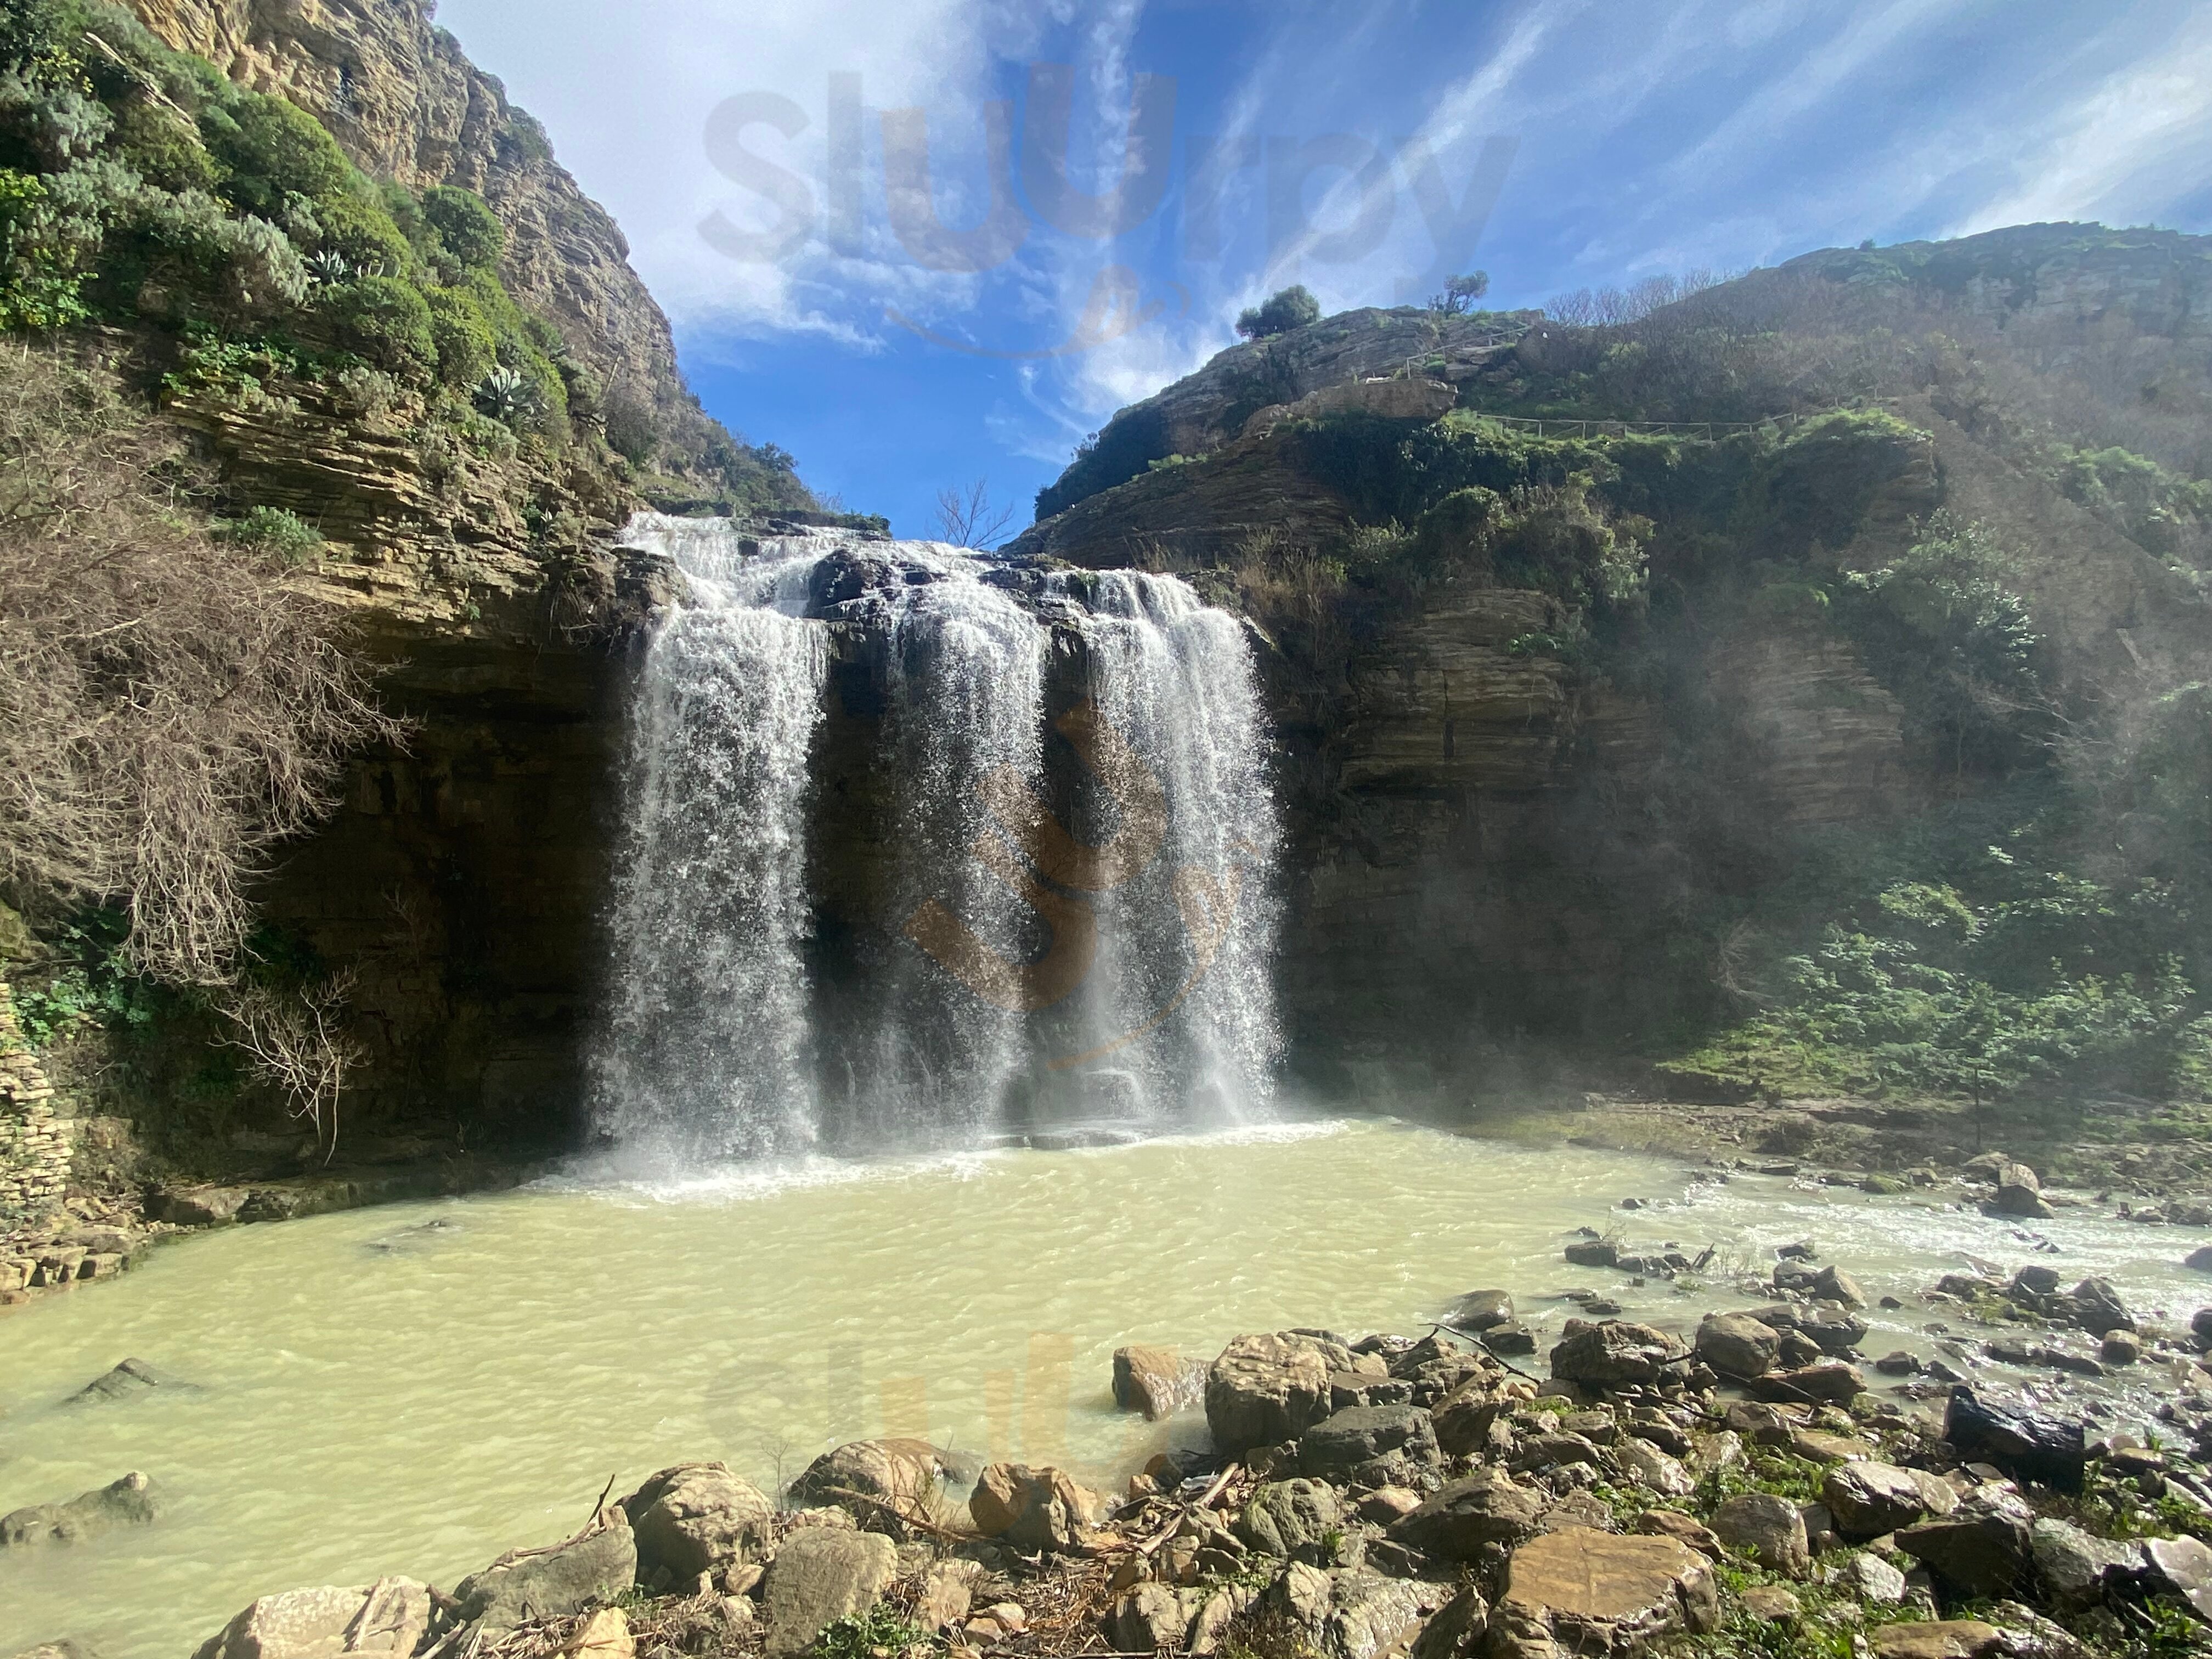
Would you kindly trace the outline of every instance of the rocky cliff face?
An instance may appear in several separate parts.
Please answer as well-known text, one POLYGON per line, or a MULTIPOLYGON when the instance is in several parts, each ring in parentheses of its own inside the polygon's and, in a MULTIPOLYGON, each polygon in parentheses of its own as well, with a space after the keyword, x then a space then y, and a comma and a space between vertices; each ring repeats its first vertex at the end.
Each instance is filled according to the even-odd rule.
POLYGON ((321 119, 367 173, 418 188, 450 184, 476 191, 493 206, 509 232, 501 276, 517 297, 561 325, 574 350, 611 386, 628 386, 668 418, 699 426, 705 420, 681 377, 667 321, 628 262, 629 246, 616 223, 556 162, 544 128, 509 103, 499 82, 468 63, 453 38, 430 21, 435 8, 422 0, 134 0, 134 10, 169 46, 207 58, 238 82, 291 101, 321 119))

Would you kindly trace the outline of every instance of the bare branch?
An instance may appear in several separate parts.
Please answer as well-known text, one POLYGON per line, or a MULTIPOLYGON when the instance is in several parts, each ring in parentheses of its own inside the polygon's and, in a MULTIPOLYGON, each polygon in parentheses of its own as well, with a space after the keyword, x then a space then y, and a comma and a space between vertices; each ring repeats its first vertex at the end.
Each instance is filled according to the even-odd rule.
POLYGON ((979 477, 965 489, 946 488, 938 492, 938 522, 941 539, 955 545, 988 550, 1003 543, 1017 511, 1013 503, 998 507, 991 501, 988 477, 979 477))

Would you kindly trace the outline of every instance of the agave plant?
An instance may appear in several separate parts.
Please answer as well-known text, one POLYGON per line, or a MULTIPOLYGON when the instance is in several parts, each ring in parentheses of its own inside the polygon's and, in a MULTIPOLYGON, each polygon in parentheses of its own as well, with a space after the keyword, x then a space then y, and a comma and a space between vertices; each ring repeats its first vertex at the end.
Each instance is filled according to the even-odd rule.
POLYGON ((305 261, 312 281, 319 284, 334 286, 351 280, 356 274, 354 268, 343 253, 335 249, 324 249, 309 255, 305 261))
POLYGON ((502 366, 491 369, 478 386, 473 397, 480 410, 511 426, 532 421, 544 411, 540 390, 532 379, 516 368, 502 366))

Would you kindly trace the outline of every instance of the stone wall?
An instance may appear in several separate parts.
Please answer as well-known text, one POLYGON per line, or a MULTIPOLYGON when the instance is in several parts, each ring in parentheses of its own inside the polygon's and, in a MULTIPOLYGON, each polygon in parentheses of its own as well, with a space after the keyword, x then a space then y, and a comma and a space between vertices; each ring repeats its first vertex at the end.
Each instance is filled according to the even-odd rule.
POLYGON ((71 1159, 70 1124, 54 1111, 54 1090, 23 1036, 15 1016, 11 988, 0 981, 0 1223, 41 1220, 58 1210, 66 1190, 71 1159))

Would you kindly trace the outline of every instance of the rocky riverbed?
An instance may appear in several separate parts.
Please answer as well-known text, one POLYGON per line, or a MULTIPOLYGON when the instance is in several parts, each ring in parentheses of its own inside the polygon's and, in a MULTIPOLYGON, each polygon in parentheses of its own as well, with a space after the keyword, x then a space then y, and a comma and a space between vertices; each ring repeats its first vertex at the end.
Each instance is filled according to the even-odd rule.
MULTIPOLYGON (((2212 1309, 2182 1329, 2151 1329, 2096 1279, 2063 1290, 2047 1269, 1930 1289, 1973 1322, 2083 1332, 2162 1364, 2163 1397, 2130 1429, 2110 1398, 2052 1399, 1931 1376, 1857 1352, 1864 1297, 1847 1269, 1790 1246, 1756 1285, 1757 1310, 1714 1312, 1678 1332, 1620 1318, 1570 1319, 1540 1357, 1504 1290, 1469 1291, 1428 1332, 1347 1337, 1315 1328, 1240 1334, 1206 1364, 1135 1345, 1114 1356, 1116 1401, 1150 1417, 1203 1412, 1210 1444, 1158 1456, 1108 1494, 1057 1468, 969 1462, 916 1438, 854 1441, 822 1455, 774 1497, 715 1461, 673 1465, 598 1504, 572 1536, 512 1551, 446 1589, 404 1577, 264 1595, 206 1640, 196 1659, 314 1659, 349 1653, 428 1659, 628 1659, 638 1653, 875 1659, 1164 1653, 1334 1659, 1552 1659, 1569 1655, 1863 1653, 1881 1659, 2192 1651, 2212 1629, 2212 1377, 2198 1362, 2212 1340, 2212 1309)), ((156 1518, 160 1494, 136 1473, 100 1491, 0 1518, 0 1547, 52 1548, 156 1518)), ((121 1366, 90 1388, 105 1395, 173 1385, 146 1367, 121 1366)), ((70 1659, 66 1640, 24 1658, 70 1659)))

